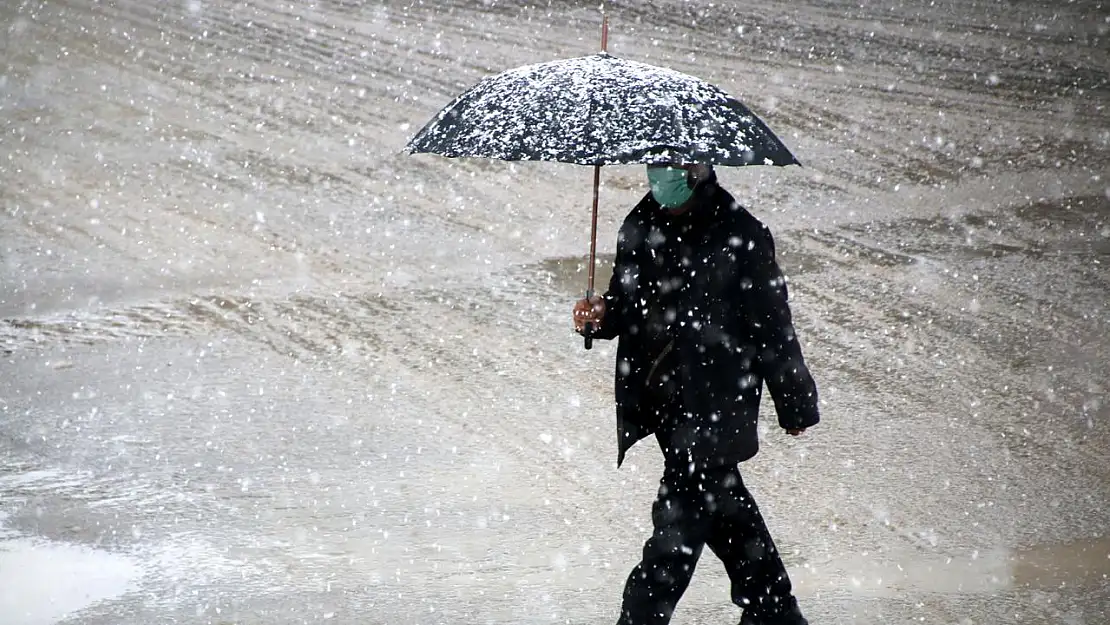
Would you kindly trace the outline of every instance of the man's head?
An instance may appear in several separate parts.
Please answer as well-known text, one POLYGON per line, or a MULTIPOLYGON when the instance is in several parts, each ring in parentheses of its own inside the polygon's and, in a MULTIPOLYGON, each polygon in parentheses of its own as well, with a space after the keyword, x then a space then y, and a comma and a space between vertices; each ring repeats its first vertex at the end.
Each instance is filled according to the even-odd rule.
POLYGON ((666 209, 674 213, 682 212, 688 208, 698 184, 708 179, 712 173, 712 166, 707 164, 693 163, 687 164, 667 163, 647 165, 647 175, 651 188, 652 195, 659 204, 666 209))

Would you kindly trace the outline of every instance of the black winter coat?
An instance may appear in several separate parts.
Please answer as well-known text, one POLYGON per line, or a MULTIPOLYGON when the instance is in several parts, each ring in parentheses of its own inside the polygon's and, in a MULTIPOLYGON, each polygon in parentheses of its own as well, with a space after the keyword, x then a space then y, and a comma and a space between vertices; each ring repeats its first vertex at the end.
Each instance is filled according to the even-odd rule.
POLYGON ((792 322, 786 282, 776 262, 772 233, 712 179, 697 187, 694 206, 681 215, 669 215, 648 193, 626 218, 619 232, 614 270, 605 298, 606 312, 593 336, 603 339, 618 338, 615 383, 619 467, 632 445, 663 427, 656 416, 647 380, 665 342, 671 346, 667 357, 673 365, 684 418, 669 427, 671 445, 680 445, 691 461, 703 466, 740 463, 758 452, 757 420, 764 381, 772 395, 781 428, 807 428, 819 422, 817 387, 805 364, 792 322), (648 318, 669 313, 673 323, 663 339, 646 331, 648 318))

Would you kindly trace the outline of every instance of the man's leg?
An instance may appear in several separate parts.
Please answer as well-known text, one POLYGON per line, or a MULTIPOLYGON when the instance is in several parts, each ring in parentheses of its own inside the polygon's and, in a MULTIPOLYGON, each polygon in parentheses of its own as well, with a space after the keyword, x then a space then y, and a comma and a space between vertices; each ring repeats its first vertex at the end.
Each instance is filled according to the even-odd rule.
POLYGON ((807 625, 792 593, 792 586, 781 558, 756 504, 744 484, 737 468, 733 466, 714 470, 715 485, 708 489, 714 496, 714 511, 709 535, 706 539, 708 546, 724 563, 732 585, 732 601, 745 610, 744 625, 807 625))
POLYGON ((653 534, 644 545, 642 561, 635 567, 628 578, 624 592, 622 610, 618 625, 667 625, 676 605, 689 584, 712 522, 711 517, 707 512, 699 475, 689 476, 685 467, 677 468, 667 467, 661 480, 659 494, 652 507, 653 534))

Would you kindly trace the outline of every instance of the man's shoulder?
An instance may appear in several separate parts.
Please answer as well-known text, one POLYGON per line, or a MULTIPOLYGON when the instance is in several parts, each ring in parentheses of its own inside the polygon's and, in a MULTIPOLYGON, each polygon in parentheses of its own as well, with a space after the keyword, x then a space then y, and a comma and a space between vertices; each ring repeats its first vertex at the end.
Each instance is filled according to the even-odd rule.
POLYGON ((645 197, 632 208, 626 216, 618 232, 618 244, 631 248, 638 246, 646 236, 652 208, 649 192, 645 197))
POLYGON ((635 218, 641 220, 645 219, 654 209, 658 209, 658 204, 654 199, 651 193, 647 192, 636 204, 629 212, 626 220, 635 218))
POLYGON ((650 191, 631 209, 624 219, 623 226, 632 228, 639 227, 646 227, 650 220, 652 213, 658 209, 658 205, 651 196, 650 191))
POLYGON ((742 236, 749 235, 744 238, 752 238, 769 234, 769 229, 756 217, 724 189, 719 187, 715 198, 723 225, 734 233, 742 236))

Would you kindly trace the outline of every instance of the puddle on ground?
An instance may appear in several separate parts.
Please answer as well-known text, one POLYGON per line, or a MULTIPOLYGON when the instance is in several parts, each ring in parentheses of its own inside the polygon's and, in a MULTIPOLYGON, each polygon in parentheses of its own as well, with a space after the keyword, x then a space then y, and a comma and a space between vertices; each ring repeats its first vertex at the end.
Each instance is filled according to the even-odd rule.
MULTIPOLYGON (((576 294, 580 297, 586 290, 588 285, 588 269, 589 261, 588 257, 577 257, 551 258, 524 269, 526 273, 532 273, 553 286, 557 291, 576 294)), ((615 258, 613 254, 598 254, 595 263, 595 281, 594 288, 597 293, 602 293, 607 290, 615 258)))
POLYGON ((1110 583, 1110 535, 1099 538, 1056 545, 1043 545, 1013 552, 1010 556, 1011 573, 1014 586, 1024 588, 1054 589, 1068 587, 1089 587, 1110 583))
POLYGON ((800 593, 832 588, 883 596, 914 592, 937 593, 954 595, 991 594, 1007 590, 1057 591, 1067 588, 1095 588, 1110 583, 1110 537, 1102 537, 1062 544, 1044 545, 1013 550, 1001 549, 956 557, 940 554, 908 553, 893 557, 889 554, 866 554, 821 564, 805 564, 794 577, 800 593))
POLYGON ((4 582, 0 586, 0 612, 6 625, 50 625, 99 602, 120 597, 134 588, 142 574, 140 566, 131 558, 89 547, 21 537, 0 527, 0 571, 4 572, 4 582))

